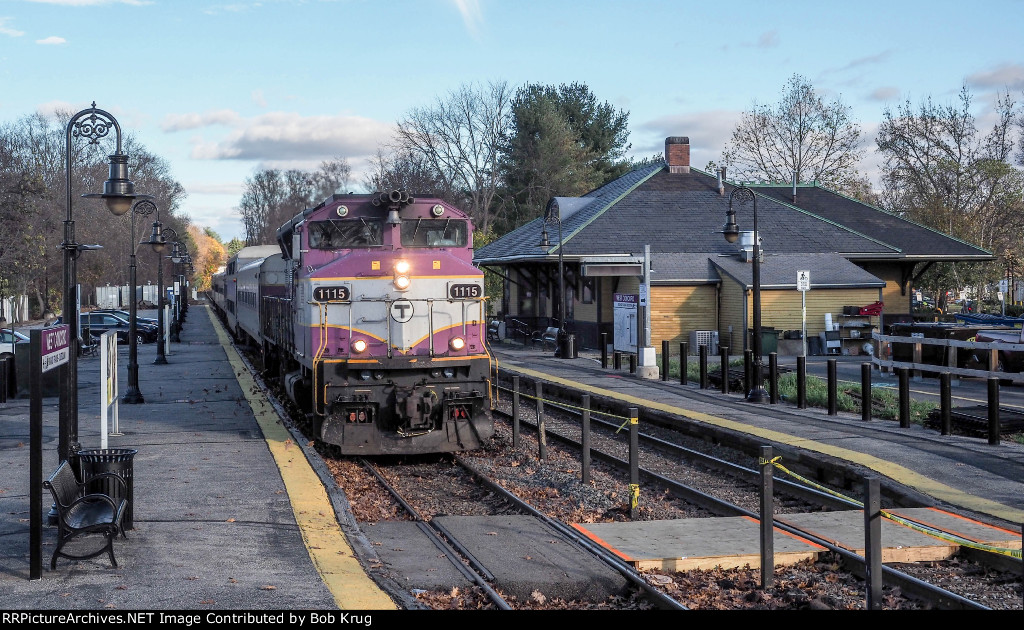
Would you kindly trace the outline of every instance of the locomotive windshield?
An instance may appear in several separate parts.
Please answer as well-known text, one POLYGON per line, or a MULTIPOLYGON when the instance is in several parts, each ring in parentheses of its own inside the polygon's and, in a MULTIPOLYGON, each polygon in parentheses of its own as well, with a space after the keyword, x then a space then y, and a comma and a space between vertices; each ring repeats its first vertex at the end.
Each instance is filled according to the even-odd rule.
POLYGON ((309 224, 308 246, 312 249, 336 249, 369 247, 382 245, 382 221, 378 219, 357 218, 353 219, 317 221, 309 224))
POLYGON ((466 247, 468 240, 468 228, 466 220, 454 219, 420 219, 403 219, 401 227, 401 239, 403 247, 466 247))

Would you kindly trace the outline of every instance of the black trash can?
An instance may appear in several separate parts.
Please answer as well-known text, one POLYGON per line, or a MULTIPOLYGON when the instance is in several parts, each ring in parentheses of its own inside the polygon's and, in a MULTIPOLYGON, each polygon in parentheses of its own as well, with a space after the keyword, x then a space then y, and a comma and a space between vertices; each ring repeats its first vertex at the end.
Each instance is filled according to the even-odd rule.
POLYGON ((558 356, 561 358, 571 359, 578 358, 578 353, 575 344, 575 334, 564 333, 558 341, 559 346, 558 351, 558 356))
POLYGON ((118 500, 124 498, 128 501, 123 520, 124 529, 133 529, 133 509, 134 505, 133 486, 133 459, 138 450, 110 448, 85 450, 77 452, 81 463, 82 480, 87 484, 87 492, 100 492, 118 500), (114 473, 124 480, 128 496, 124 496, 125 488, 109 477, 90 481, 94 476, 103 473, 114 473))

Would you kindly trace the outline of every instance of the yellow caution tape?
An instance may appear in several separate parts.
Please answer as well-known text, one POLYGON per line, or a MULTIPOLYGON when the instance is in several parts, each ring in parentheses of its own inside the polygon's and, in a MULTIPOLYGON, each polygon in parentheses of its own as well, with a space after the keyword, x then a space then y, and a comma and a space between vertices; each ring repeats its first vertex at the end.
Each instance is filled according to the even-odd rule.
MULTIPOLYGON (((883 517, 903 525, 921 533, 962 546, 1007 556, 1018 559, 1022 559, 1022 553, 1020 549, 1006 549, 978 543, 944 531, 881 510, 880 512, 883 517)), ((829 489, 788 469, 777 462, 782 457, 775 457, 771 462, 774 466, 788 475, 807 485, 829 494, 843 499, 863 508, 863 502, 829 489)), ((770 463, 762 458, 758 458, 761 466, 770 463)))

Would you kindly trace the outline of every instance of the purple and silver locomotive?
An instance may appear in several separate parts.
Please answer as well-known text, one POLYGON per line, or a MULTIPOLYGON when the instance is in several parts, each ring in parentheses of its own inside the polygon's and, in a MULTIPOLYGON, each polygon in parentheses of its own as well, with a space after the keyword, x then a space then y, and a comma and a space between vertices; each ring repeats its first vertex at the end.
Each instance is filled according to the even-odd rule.
POLYGON ((260 346, 267 372, 278 377, 291 399, 312 419, 316 435, 325 443, 336 445, 343 454, 375 455, 444 452, 477 449, 494 435, 490 401, 490 359, 485 345, 486 333, 483 273, 472 264, 472 224, 466 214, 439 199, 416 199, 401 190, 371 195, 336 195, 294 217, 277 231, 279 253, 253 258, 256 248, 245 248, 235 256, 248 256, 243 266, 229 264, 225 277, 215 279, 214 286, 237 287, 234 308, 235 336, 246 335, 260 346))

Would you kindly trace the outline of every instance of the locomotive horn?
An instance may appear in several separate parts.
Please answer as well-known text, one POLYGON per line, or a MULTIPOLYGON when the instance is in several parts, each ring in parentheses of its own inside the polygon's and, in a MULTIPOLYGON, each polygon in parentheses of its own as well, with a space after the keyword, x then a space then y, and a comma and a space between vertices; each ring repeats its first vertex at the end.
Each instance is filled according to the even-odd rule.
POLYGON ((389 196, 392 203, 398 203, 402 201, 403 191, 395 190, 390 192, 389 196))

